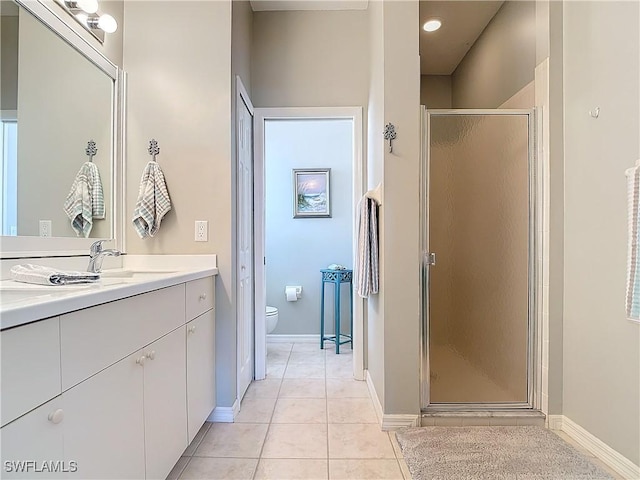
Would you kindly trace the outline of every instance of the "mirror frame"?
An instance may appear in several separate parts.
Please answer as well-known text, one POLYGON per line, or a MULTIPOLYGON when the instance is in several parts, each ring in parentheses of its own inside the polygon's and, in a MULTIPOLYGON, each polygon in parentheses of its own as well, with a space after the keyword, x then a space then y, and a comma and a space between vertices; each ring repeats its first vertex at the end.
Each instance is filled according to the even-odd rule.
POLYGON ((113 160, 112 174, 109 178, 113 191, 110 207, 112 214, 112 239, 100 238, 44 237, 30 236, 0 236, 0 259, 88 255, 90 245, 99 239, 110 241, 113 247, 124 252, 124 217, 123 212, 125 187, 124 182, 125 108, 126 100, 125 96, 126 74, 79 34, 55 11, 40 0, 14 0, 20 7, 25 9, 87 59, 100 69, 114 81, 112 104, 112 123, 111 127, 113 160))

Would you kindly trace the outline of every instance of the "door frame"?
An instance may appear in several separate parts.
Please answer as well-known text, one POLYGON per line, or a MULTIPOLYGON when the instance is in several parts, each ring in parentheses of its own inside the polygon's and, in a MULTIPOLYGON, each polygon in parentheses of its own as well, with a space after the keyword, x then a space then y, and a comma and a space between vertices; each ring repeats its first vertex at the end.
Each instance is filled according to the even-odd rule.
POLYGON ((420 176, 421 206, 420 225, 422 256, 421 281, 421 354, 420 371, 421 411, 425 411, 498 410, 529 409, 540 409, 542 396, 540 377, 542 355, 541 346, 541 309, 539 303, 542 297, 541 274, 543 237, 541 232, 543 202, 542 187, 542 166, 539 160, 539 139, 536 132, 540 128, 535 109, 428 109, 422 105, 421 110, 422 137, 421 168, 420 176), (528 263, 529 270, 528 285, 527 393, 527 402, 509 403, 430 403, 429 307, 430 267, 428 261, 429 248, 430 168, 430 127, 431 117, 439 115, 526 115, 528 119, 528 138, 529 232, 528 238, 529 242, 528 263))
MULTIPOLYGON (((239 163, 238 159, 240 154, 239 148, 240 140, 240 117, 237 113, 244 104, 254 120, 254 135, 252 140, 255 140, 255 110, 248 93, 240 77, 236 75, 236 106, 235 131, 236 153, 235 171, 236 179, 236 207, 240 205, 239 199, 241 186, 237 171, 239 163)), ((242 339, 240 333, 241 320, 238 314, 239 310, 236 305, 236 396, 237 402, 241 402, 244 392, 240 392, 241 388, 241 345, 242 339)), ((236 239, 239 239, 238 230, 241 224, 240 217, 242 213, 239 208, 236 208, 236 239)), ((256 290, 255 277, 255 269, 253 275, 251 298, 255 313, 255 294, 256 290)), ((241 272, 239 262, 240 257, 238 248, 235 257, 235 267, 237 272, 241 272)), ((255 142, 254 144, 252 159, 253 167, 253 180, 255 183, 255 142)), ((253 258, 251 264, 255 264, 255 243, 252 238, 250 242, 252 249, 253 258)), ((239 284, 239 275, 236 275, 235 280, 236 303, 239 284)), ((255 350, 254 348, 252 367, 253 368, 252 377, 255 377, 255 350)), ((254 342, 255 342, 255 317, 254 317, 252 333, 254 342)), ((252 223, 255 225, 255 212, 252 223)))
MULTIPOLYGON (((353 175, 352 196, 352 217, 353 233, 352 254, 355 262, 357 251, 357 205, 365 192, 365 170, 363 150, 363 132, 362 107, 287 107, 285 108, 256 108, 254 118, 254 242, 255 319, 254 356, 255 366, 254 373, 256 381, 266 377, 266 320, 265 309, 266 305, 265 230, 265 145, 264 131, 265 121, 272 120, 298 119, 302 120, 327 119, 352 119, 353 156, 352 171, 353 175)), ((364 299, 354 295, 353 326, 353 374, 355 379, 364 381, 364 299)))

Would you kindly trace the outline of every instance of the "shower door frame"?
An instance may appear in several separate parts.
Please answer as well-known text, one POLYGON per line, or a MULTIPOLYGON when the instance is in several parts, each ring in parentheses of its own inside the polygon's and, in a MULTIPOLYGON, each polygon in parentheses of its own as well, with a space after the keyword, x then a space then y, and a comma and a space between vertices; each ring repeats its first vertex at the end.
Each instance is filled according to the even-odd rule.
POLYGON ((423 413, 439 411, 473 411, 533 409, 539 408, 538 401, 540 397, 539 366, 537 362, 540 357, 539 321, 538 316, 539 288, 538 284, 541 247, 541 240, 538 236, 541 207, 538 203, 538 178, 542 176, 539 169, 536 109, 428 109, 422 105, 422 152, 420 177, 421 205, 420 225, 422 258, 421 279, 421 361, 420 369, 421 409, 423 413), (430 137, 431 118, 435 116, 485 116, 526 115, 528 120, 528 185, 529 189, 528 276, 527 402, 430 403, 430 317, 429 313, 430 275, 429 252, 430 174, 431 158, 430 137))

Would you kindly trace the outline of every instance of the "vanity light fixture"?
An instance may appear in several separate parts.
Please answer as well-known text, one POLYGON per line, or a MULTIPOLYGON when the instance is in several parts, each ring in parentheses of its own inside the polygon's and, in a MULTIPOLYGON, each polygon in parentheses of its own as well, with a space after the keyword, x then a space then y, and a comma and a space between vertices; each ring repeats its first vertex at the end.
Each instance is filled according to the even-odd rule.
POLYGON ((114 17, 108 14, 103 14, 99 16, 89 16, 86 21, 88 26, 93 29, 100 29, 107 33, 114 33, 117 29, 118 25, 114 17))
POLYGON ((441 20, 436 18, 432 18, 425 22, 423 26, 423 30, 427 32, 433 32, 437 30, 442 26, 442 22, 441 20))
POLYGON ((114 33, 118 27, 117 22, 113 16, 105 13, 99 13, 99 9, 98 0, 58 0, 56 1, 88 31, 103 44, 106 33, 114 33))
POLYGON ((92 14, 98 11, 98 0, 78 0, 74 1, 70 0, 65 0, 64 3, 67 8, 71 10, 75 10, 79 9, 83 11, 88 14, 92 14))

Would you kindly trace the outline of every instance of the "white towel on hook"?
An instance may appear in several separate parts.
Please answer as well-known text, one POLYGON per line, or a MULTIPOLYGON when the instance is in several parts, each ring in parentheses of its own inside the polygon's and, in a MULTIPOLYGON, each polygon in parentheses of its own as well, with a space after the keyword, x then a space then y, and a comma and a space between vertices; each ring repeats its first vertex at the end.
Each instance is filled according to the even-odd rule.
POLYGON ((70 191, 64 203, 64 210, 71 222, 71 226, 76 233, 77 236, 88 237, 91 231, 94 219, 105 219, 105 208, 103 190, 99 171, 97 165, 92 162, 85 162, 77 173, 70 191))
POLYGON ((359 211, 358 224, 358 244, 356 272, 356 278, 357 292, 360 297, 366 298, 373 294, 377 294, 379 290, 378 235, 378 203, 373 199, 365 196, 360 201, 358 207, 359 211))
POLYGON ((163 218, 171 209, 171 202, 162 170, 157 162, 152 160, 148 162, 143 172, 141 180, 137 202, 134 210, 132 222, 136 231, 140 238, 153 237, 157 232, 163 218))
POLYGON ((640 322, 640 214, 640 160, 638 160, 635 167, 626 170, 628 201, 628 255, 627 272, 626 295, 626 314, 628 319, 640 322))

